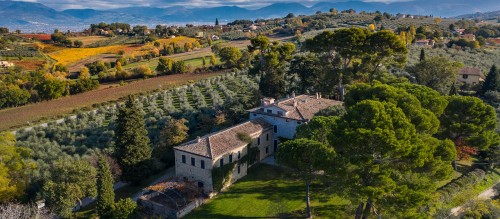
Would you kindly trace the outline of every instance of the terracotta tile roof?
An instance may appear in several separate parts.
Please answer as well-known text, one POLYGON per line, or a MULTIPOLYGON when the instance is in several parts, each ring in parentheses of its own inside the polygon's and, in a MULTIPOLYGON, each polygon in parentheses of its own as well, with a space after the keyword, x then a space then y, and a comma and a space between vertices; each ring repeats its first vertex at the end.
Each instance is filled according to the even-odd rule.
POLYGON ((291 119, 302 121, 306 121, 312 119, 316 113, 323 109, 333 106, 338 105, 342 105, 344 102, 321 98, 316 98, 316 96, 302 95, 293 98, 287 98, 266 106, 259 107, 249 110, 249 112, 262 114, 291 119), (267 113, 266 109, 270 107, 277 107, 287 112, 285 115, 280 115, 267 113))
POLYGON ((273 128, 273 125, 267 122, 261 118, 248 121, 214 133, 209 134, 199 138, 180 145, 173 148, 178 150, 210 158, 216 158, 234 149, 245 146, 248 144, 245 142, 240 140, 237 136, 238 133, 245 133, 253 137, 254 136, 266 130, 273 128))
POLYGON ((496 44, 500 44, 500 38, 488 38, 487 41, 490 42, 494 42, 496 44))
POLYGON ((461 75, 475 75, 480 76, 482 77, 483 75, 481 74, 481 70, 480 68, 470 67, 465 67, 461 69, 459 73, 461 75))

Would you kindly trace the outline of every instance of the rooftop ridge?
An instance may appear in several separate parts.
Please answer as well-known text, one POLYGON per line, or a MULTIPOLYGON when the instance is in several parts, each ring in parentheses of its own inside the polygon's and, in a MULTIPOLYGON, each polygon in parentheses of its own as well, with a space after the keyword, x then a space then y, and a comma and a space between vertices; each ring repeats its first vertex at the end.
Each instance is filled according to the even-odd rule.
POLYGON ((302 118, 304 121, 305 118, 301 111, 300 110, 298 106, 295 107, 298 113, 302 118))

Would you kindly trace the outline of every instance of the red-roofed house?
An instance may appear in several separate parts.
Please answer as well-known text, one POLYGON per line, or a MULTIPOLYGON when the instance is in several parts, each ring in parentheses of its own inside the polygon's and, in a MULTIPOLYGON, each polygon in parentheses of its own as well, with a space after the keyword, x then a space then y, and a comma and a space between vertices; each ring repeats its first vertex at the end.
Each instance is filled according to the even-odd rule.
POLYGON ((204 192, 213 193, 214 189, 212 174, 212 170, 226 165, 235 165, 231 171, 232 173, 229 181, 225 183, 226 187, 235 181, 246 175, 248 166, 247 162, 237 162, 249 154, 249 143, 244 140, 241 136, 249 136, 252 141, 251 146, 255 152, 254 157, 257 162, 274 153, 276 147, 272 149, 273 135, 273 125, 262 119, 255 119, 247 122, 236 125, 218 132, 212 133, 181 145, 174 147, 175 159, 175 168, 177 176, 186 178, 188 180, 195 180, 199 182, 198 186, 202 188, 204 192))
POLYGON ((235 165, 230 169, 229 179, 224 181, 223 186, 226 187, 247 174, 247 170, 249 166, 249 160, 254 160, 258 162, 271 155, 278 150, 279 137, 291 139, 295 137, 295 132, 298 125, 309 122, 320 110, 325 109, 331 106, 342 105, 342 102, 322 98, 319 94, 315 96, 304 95, 296 96, 292 93, 292 97, 287 98, 276 101, 271 98, 264 98, 260 107, 249 110, 251 120, 214 133, 209 134, 178 146, 174 147, 175 159, 175 170, 177 176, 193 181, 198 181, 198 185, 205 192, 210 194, 215 191, 213 173, 214 168, 227 167, 232 167, 227 165, 235 165), (250 137, 250 139, 246 139, 242 136, 250 137), (251 139, 251 143, 246 142, 251 139))
POLYGON ((464 38, 470 41, 475 41, 476 39, 475 35, 473 34, 465 34, 461 36, 463 37, 461 38, 464 38))
POLYGON ((460 70, 458 78, 458 81, 468 84, 473 85, 479 84, 479 83, 484 81, 484 75, 482 75, 481 70, 480 68, 470 67, 465 67, 460 70))

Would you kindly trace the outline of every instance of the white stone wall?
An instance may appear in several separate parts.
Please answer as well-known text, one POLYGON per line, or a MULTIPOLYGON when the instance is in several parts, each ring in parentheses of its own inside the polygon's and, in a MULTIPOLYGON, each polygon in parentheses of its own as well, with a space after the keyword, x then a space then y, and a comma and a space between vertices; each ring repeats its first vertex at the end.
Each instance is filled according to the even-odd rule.
POLYGON ((258 145, 258 137, 253 139, 252 146, 257 147, 258 147, 260 152, 259 156, 260 160, 257 161, 260 161, 273 154, 274 153, 273 142, 274 138, 273 131, 272 129, 267 131, 266 131, 259 136, 260 138, 260 145, 258 145), (269 138, 266 137, 268 134, 269 138), (266 147, 267 149, 267 154, 266 151, 266 147))
POLYGON ((206 192, 211 191, 213 187, 211 175, 212 165, 212 160, 209 158, 199 156, 178 150, 174 150, 175 152, 175 170, 176 176, 182 177, 186 177, 190 180, 195 180, 200 181, 204 184, 204 189, 206 192), (205 169, 201 169, 201 160, 204 160, 205 164, 205 169), (182 163, 182 155, 186 156, 186 163, 182 163), (195 158, 195 166, 191 165, 191 158, 195 158))
POLYGON ((281 137, 289 139, 293 139, 295 136, 297 126, 299 125, 297 120, 293 120, 280 117, 266 115, 255 113, 250 113, 250 119, 261 118, 263 118, 268 122, 272 124, 277 126, 277 132, 275 135, 276 138, 281 137))
MULTIPOLYGON (((196 180, 202 182, 204 186, 203 190, 207 193, 213 192, 212 169, 215 168, 220 167, 220 160, 223 159, 225 165, 229 164, 229 156, 232 155, 232 163, 236 162, 248 154, 247 145, 243 145, 221 156, 212 159, 177 150, 175 150, 175 166, 176 176, 182 177, 186 177, 190 180, 196 180), (201 169, 201 160, 205 160, 205 169, 201 169), (186 163, 181 162, 183 154, 186 158, 186 163), (195 158, 195 165, 191 165, 191 158, 195 158), (240 158, 238 158, 238 153, 240 153, 240 158)), ((273 145, 274 137, 273 130, 271 129, 250 137, 252 137, 252 147, 258 147, 260 151, 259 155, 260 159, 257 162, 275 153, 273 145), (258 143, 258 138, 260 138, 260 146, 258 143), (268 150, 266 154, 266 146, 268 150)), ((235 165, 231 175, 231 183, 227 184, 228 186, 247 175, 248 164, 245 163, 240 165, 240 170, 238 174, 238 165, 235 165)))
POLYGON ((458 77, 458 81, 468 84, 474 85, 479 83, 479 82, 483 80, 479 77, 481 76, 475 75, 468 75, 466 79, 462 77, 464 76, 463 75, 459 75, 458 77))

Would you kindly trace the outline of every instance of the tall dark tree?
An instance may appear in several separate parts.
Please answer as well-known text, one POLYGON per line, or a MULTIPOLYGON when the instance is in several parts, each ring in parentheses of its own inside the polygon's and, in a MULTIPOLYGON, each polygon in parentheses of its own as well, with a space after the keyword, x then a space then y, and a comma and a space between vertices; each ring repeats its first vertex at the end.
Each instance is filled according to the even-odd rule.
POLYGON ((121 107, 119 111, 115 133, 116 133, 115 150, 118 161, 122 167, 124 179, 136 183, 142 179, 147 172, 143 168, 144 166, 151 157, 151 149, 147 131, 145 127, 144 116, 143 112, 137 105, 134 96, 129 96, 125 106, 121 107))
MULTIPOLYGON (((262 55, 263 57, 263 63, 262 61, 255 63, 254 68, 261 71, 262 77, 259 86, 262 95, 269 97, 277 98, 281 98, 287 92, 286 89, 285 74, 289 66, 289 62, 292 58, 292 54, 295 49, 295 45, 291 43, 285 43, 283 44, 275 44, 270 47, 268 52, 262 55)), ((264 49, 264 45, 259 45, 259 47, 264 49)), ((261 48, 261 53, 264 51, 261 48)))
POLYGON ((217 17, 216 19, 215 24, 217 27, 219 25, 219 21, 217 17))
POLYGON ((449 96, 458 95, 459 95, 458 90, 455 83, 453 83, 450 89, 449 96))
POLYGON ((484 96, 485 93, 489 91, 500 91, 500 72, 497 70, 496 65, 493 65, 490 70, 490 71, 486 77, 486 78, 482 86, 480 92, 479 90, 479 95, 484 96))
POLYGON ((420 52, 419 62, 420 60, 420 62, 425 61, 425 50, 422 48, 420 52))
POLYGON ((115 195, 113 185, 113 177, 108 163, 104 157, 100 156, 98 160, 97 181, 96 185, 97 187, 97 193, 96 210, 99 216, 102 218, 111 216, 112 211, 114 203, 115 195))

